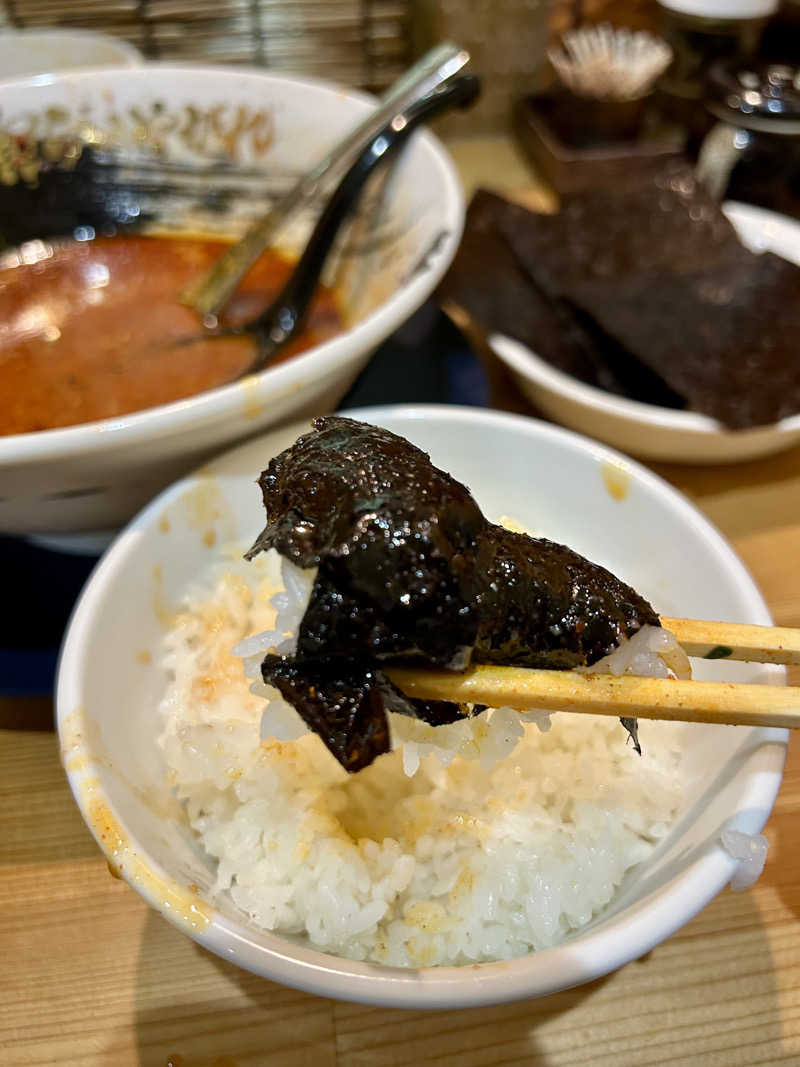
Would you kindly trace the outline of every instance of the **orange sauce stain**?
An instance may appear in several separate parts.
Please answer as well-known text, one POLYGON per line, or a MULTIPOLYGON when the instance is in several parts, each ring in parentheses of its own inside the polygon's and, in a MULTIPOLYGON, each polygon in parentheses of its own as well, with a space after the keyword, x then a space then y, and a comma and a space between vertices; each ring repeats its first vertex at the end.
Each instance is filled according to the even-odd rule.
POLYGON ((261 396, 261 381, 258 375, 254 374, 243 378, 239 386, 242 398, 242 414, 244 418, 251 421, 257 419, 263 414, 264 406, 261 396))
POLYGON ((607 491, 613 500, 622 501, 626 499, 630 490, 631 475, 627 470, 615 464, 606 462, 602 466, 601 471, 604 484, 607 491))
POLYGON ((81 754, 77 754, 63 760, 64 769, 69 773, 87 770, 89 763, 88 756, 81 754))
MULTIPOLYGON (((90 772, 104 766, 111 766, 110 760, 102 755, 101 741, 97 726, 87 719, 85 708, 79 706, 62 721, 60 728, 62 742, 61 757, 66 770, 81 777, 72 778, 72 785, 87 824, 105 855, 110 874, 116 878, 122 878, 139 890, 152 906, 164 916, 190 933, 202 932, 210 925, 213 909, 201 899, 196 885, 182 886, 170 877, 157 874, 137 852, 103 797, 103 788, 98 777, 90 776, 90 772)), ((154 803, 149 793, 126 782, 139 801, 165 820, 178 818, 180 804, 169 795, 167 805, 154 803)))
POLYGON ((166 629, 174 623, 176 612, 168 603, 164 594, 163 579, 163 571, 161 565, 157 564, 152 567, 153 595, 152 601, 154 614, 159 623, 166 629))
POLYGON ((136 851, 111 810, 99 794, 99 783, 97 779, 89 779, 80 784, 80 794, 87 824, 92 831, 105 855, 112 873, 125 871, 125 877, 129 884, 140 890, 152 906, 166 918, 192 934, 207 929, 211 921, 211 909, 194 893, 170 879, 156 874, 136 851))
POLYGON ((60 755, 62 765, 67 772, 75 772, 87 769, 89 764, 85 735, 85 709, 81 705, 65 717, 60 727, 61 746, 60 755))
POLYGON ((107 865, 108 870, 111 877, 118 880, 122 880, 123 876, 121 872, 121 867, 117 867, 112 861, 108 860, 107 865))
POLYGON ((199 475, 195 480, 193 486, 180 498, 180 502, 186 510, 190 526, 201 527, 211 524, 216 520, 220 518, 224 511, 224 499, 214 474, 199 475))

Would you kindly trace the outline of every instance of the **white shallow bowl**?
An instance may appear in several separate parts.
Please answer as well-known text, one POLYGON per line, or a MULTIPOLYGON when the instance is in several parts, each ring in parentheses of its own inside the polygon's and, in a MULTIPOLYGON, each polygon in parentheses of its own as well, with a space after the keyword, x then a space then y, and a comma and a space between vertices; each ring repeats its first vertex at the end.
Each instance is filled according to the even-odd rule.
POLYGON ((7 80, 23 76, 47 74, 86 67, 127 67, 136 66, 144 62, 144 57, 132 44, 112 36, 81 30, 13 30, 0 33, 0 79, 7 80))
MULTIPOLYGON (((556 369, 525 345, 509 337, 496 334, 489 338, 491 348, 510 371, 521 391, 543 412, 558 422, 610 444, 626 452, 646 459, 701 464, 730 463, 758 458, 784 450, 800 442, 800 413, 770 425, 744 430, 731 431, 709 416, 652 405, 621 397, 584 383, 556 369)), ((770 250, 800 266, 800 222, 750 205, 731 202, 723 208, 745 244, 754 251, 770 250)))
MULTIPOLYGON (((376 348, 419 307, 435 287, 454 255, 463 227, 463 193, 450 159, 438 140, 424 130, 413 137, 389 179, 376 231, 361 236, 357 253, 345 258, 344 304, 354 323, 339 335, 282 364, 237 382, 182 400, 129 415, 68 428, 0 437, 0 533, 63 534, 118 527, 159 490, 219 449, 290 418, 333 410, 376 348)), ((60 137, 85 130, 88 122, 104 137, 108 130, 127 149, 156 144, 166 160, 195 167, 228 160, 236 169, 219 177, 223 186, 238 181, 248 194, 238 196, 233 210, 239 227, 259 209, 259 199, 310 167, 375 105, 367 95, 314 80, 247 69, 150 66, 121 70, 99 70, 0 84, 0 126, 13 132, 60 137)), ((287 244, 304 239, 300 227, 294 227, 287 244)))
MULTIPOLYGON (((305 427, 295 425, 240 447, 172 486, 142 511, 119 536, 94 573, 77 606, 62 651, 57 688, 57 719, 63 759, 74 794, 90 829, 111 861, 153 907, 211 951, 265 977, 327 996, 400 1007, 435 1008, 466 1007, 546 994, 593 979, 643 954, 684 924, 728 883, 736 864, 718 844, 724 826, 758 833, 769 815, 781 780, 788 731, 695 725, 680 766, 686 798, 674 829, 652 857, 629 877, 609 910, 567 943, 514 961, 473 966, 406 970, 353 962, 316 951, 300 940, 259 931, 230 903, 207 904, 202 898, 214 875, 168 791, 162 754, 156 743, 158 701, 168 681, 158 659, 165 621, 197 574, 214 558, 209 529, 220 544, 233 539, 249 544, 264 522, 255 475, 305 427)), ((650 472, 614 452, 567 431, 520 416, 432 406, 361 409, 352 415, 397 431, 429 451, 434 461, 467 483, 490 518, 506 514, 608 566, 650 598, 659 612, 769 624, 769 612, 749 575, 728 544, 686 499, 650 472)), ((777 669, 700 661, 697 676, 762 681, 777 669)))

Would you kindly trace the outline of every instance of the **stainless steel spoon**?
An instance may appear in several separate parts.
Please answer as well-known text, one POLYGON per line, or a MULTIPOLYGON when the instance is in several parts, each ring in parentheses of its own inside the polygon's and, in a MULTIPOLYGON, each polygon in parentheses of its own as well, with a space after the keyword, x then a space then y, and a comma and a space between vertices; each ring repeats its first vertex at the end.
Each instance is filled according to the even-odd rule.
POLYGON ((378 106, 305 175, 257 222, 215 262, 208 272, 185 291, 181 299, 201 316, 216 315, 225 307, 244 275, 268 246, 279 229, 293 216, 318 196, 324 184, 340 175, 367 146, 386 123, 414 100, 425 96, 459 72, 469 60, 469 53, 453 43, 445 42, 432 49, 399 78, 380 99, 378 106))
POLYGON ((474 102, 480 91, 480 81, 475 75, 461 75, 397 112, 372 140, 348 171, 330 198, 288 280, 276 298, 265 311, 246 324, 208 331, 174 342, 174 346, 180 347, 215 338, 250 335, 256 340, 256 354, 241 376, 261 370, 272 361, 280 348, 295 334, 302 324, 319 281, 326 260, 340 228, 352 211, 369 177, 378 165, 395 155, 416 127, 436 114, 453 107, 466 108, 474 102))

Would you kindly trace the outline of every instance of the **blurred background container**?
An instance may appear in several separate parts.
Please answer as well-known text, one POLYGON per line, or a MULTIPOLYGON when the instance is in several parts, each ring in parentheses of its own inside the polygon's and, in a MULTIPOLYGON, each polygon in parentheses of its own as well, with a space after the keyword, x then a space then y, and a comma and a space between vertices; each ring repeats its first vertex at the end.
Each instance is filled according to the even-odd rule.
POLYGON ((411 0, 194 0, 4 0, 0 5, 0 24, 10 28, 82 28, 113 35, 133 44, 146 58, 176 62, 238 63, 313 75, 364 88, 379 89, 389 84, 409 64, 411 0))
MULTIPOLYGON (((487 133, 508 128, 514 100, 524 93, 536 92, 552 78, 545 55, 549 43, 579 24, 604 22, 664 34, 681 45, 689 18, 691 43, 696 46, 697 19, 681 12, 686 5, 711 4, 722 11, 743 6, 741 0, 587 0, 0 0, 0 29, 82 29, 112 35, 138 48, 145 58, 173 62, 237 63, 313 75, 375 91, 390 84, 414 57, 437 40, 453 38, 469 50, 485 79, 482 103, 468 116, 448 117, 439 128, 449 132, 487 133)), ((784 0, 781 13, 797 22, 798 0, 784 0)), ((785 27, 776 25, 771 50, 786 39, 785 27)), ((773 9, 778 0, 752 0, 773 9)), ((686 64, 685 48, 678 47, 680 63, 686 64)), ((757 26, 759 34, 766 20, 761 17, 757 26)))
POLYGON ((459 116, 444 120, 443 129, 454 132, 489 132, 508 127, 513 102, 521 93, 534 91, 548 79, 545 51, 551 38, 582 21, 609 21, 637 28, 655 28, 659 22, 656 0, 468 0, 128 0, 0 0, 0 29, 82 29, 112 35, 135 46, 147 59, 174 62, 238 63, 318 76, 371 90, 379 90, 391 83, 413 58, 438 39, 455 39, 474 56, 474 68, 485 75, 483 99, 469 117, 459 116))

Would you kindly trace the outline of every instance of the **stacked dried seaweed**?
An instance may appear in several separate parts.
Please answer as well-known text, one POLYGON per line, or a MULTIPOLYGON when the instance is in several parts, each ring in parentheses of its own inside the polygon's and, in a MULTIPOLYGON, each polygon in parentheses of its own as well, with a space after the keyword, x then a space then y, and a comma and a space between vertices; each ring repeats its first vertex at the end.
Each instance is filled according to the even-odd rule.
POLYGON ((676 162, 648 181, 590 192, 567 201, 557 216, 536 215, 487 191, 478 191, 470 206, 463 243, 439 296, 463 307, 485 329, 517 338, 561 370, 608 391, 658 405, 707 413, 735 429, 765 424, 800 411, 800 361, 796 352, 800 330, 800 269, 769 253, 756 255, 744 248, 717 204, 705 195, 686 166, 676 162))

